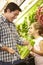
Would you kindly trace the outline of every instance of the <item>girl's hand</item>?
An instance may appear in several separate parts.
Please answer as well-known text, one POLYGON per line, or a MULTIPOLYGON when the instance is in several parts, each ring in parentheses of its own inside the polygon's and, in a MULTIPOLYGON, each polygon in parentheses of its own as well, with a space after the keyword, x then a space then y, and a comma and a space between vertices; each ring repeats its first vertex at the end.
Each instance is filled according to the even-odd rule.
POLYGON ((33 50, 31 49, 33 48, 31 44, 30 44, 27 46, 29 50, 33 50))

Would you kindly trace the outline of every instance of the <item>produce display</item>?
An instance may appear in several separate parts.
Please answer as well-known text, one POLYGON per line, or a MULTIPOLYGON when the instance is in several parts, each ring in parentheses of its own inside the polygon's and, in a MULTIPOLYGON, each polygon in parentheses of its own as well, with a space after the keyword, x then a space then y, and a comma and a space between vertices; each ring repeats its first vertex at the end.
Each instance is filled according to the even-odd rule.
POLYGON ((41 6, 37 9, 35 17, 38 23, 39 21, 40 23, 43 27, 43 6, 41 6))

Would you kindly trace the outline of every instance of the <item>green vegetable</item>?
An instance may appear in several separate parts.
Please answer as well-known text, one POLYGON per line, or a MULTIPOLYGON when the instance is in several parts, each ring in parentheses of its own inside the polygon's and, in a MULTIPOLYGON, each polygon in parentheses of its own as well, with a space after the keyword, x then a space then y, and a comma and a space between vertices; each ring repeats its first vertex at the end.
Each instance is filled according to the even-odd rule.
POLYGON ((29 54, 30 52, 28 48, 27 47, 26 45, 24 48, 24 50, 21 55, 21 59, 22 59, 26 58, 29 54))
POLYGON ((27 46, 22 46, 17 44, 17 48, 21 58, 22 59, 26 58, 28 56, 30 52, 27 46))

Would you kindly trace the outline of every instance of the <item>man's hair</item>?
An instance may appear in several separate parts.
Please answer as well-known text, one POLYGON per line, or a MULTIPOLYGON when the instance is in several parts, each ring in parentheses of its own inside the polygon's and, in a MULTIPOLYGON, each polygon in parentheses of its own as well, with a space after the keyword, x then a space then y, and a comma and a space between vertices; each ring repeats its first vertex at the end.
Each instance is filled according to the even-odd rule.
POLYGON ((18 5, 12 2, 10 2, 6 7, 4 10, 4 12, 7 12, 7 9, 10 9, 11 12, 17 10, 21 11, 21 10, 18 5))

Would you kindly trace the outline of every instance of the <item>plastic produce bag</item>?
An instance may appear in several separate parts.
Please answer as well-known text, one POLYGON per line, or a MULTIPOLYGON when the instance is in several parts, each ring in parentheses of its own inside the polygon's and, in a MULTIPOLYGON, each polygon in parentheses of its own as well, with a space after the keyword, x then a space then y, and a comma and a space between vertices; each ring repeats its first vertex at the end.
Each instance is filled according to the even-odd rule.
POLYGON ((27 46, 22 46, 17 44, 17 48, 20 55, 21 59, 25 59, 28 55, 29 56, 30 51, 27 46))

